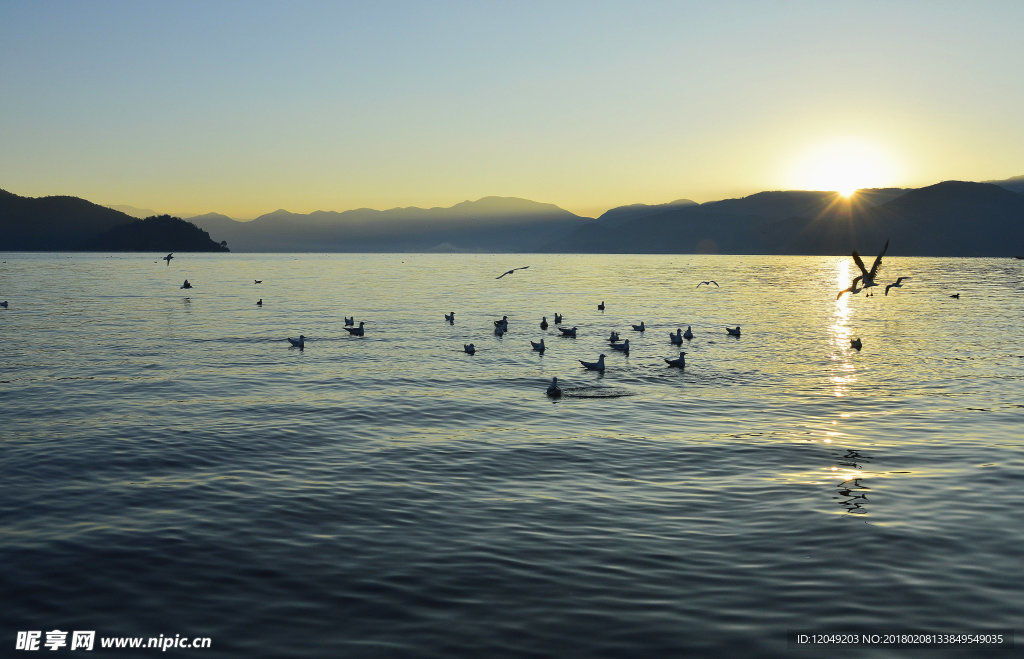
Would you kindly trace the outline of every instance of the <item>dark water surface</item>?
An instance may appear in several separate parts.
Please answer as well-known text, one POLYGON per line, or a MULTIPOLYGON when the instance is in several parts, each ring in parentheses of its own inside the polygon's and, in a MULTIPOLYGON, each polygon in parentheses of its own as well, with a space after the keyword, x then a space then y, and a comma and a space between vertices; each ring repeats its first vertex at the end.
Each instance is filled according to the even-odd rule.
MULTIPOLYGON (((919 630, 945 633, 1019 629, 1024 615, 1024 526, 1021 515, 1024 449, 1024 265, 1016 260, 885 258, 884 281, 911 275, 901 290, 834 299, 856 268, 849 257, 458 255, 180 255, 168 266, 155 255, 5 254, 0 270, 2 344, 0 465, 1 655, 12 654, 17 630, 95 630, 98 636, 208 636, 212 649, 169 651, 169 656, 444 657, 479 656, 783 656, 798 652, 787 645, 787 630, 919 630), (663 359, 679 355, 667 334, 692 325, 685 370, 667 368, 663 359), (628 357, 607 348, 612 329, 632 342, 628 357), (342 316, 366 321, 366 337, 350 337, 342 316), (554 375, 570 395, 553 402, 544 391, 554 375), (552 323, 557 310, 579 338, 561 338, 552 323), (579 366, 607 354, 603 376, 579 366), (508 315, 509 333, 496 338, 491 321, 508 315), (541 356, 529 344, 543 337, 549 349, 541 356), (523 264, 532 266, 496 281, 497 274, 523 264), (740 324, 742 338, 727 337, 725 327, 740 324), (304 351, 284 339, 307 335, 304 351), (710 277, 722 287, 695 286, 710 277)), ((913 656, 979 656, 980 650, 948 647, 913 656)), ((860 650, 852 655, 892 656, 895 650, 860 650)))

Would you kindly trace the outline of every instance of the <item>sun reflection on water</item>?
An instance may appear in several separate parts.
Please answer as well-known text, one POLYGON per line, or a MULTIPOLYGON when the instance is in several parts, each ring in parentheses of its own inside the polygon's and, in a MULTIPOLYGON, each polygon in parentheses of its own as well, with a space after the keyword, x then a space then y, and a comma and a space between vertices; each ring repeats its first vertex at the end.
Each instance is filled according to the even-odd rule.
MULTIPOLYGON (((830 376, 830 381, 833 386, 833 396, 842 397, 848 395, 850 386, 856 381, 856 377, 854 365, 850 359, 850 341, 852 334, 849 323, 852 310, 849 303, 849 295, 844 295, 837 298, 834 306, 833 321, 830 328, 834 350, 830 357, 833 363, 833 371, 830 376)), ((849 260, 844 258, 836 263, 836 276, 837 290, 841 290, 847 287, 850 280, 849 270, 850 266, 849 260)))

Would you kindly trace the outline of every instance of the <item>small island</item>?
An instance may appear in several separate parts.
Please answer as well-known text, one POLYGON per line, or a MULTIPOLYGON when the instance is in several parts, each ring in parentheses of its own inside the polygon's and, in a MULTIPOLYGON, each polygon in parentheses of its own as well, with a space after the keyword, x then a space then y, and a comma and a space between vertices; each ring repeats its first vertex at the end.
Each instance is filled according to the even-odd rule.
POLYGON ((114 227, 99 234, 92 242, 91 249, 102 251, 168 251, 191 252, 229 252, 226 241, 215 242, 207 232, 190 222, 166 214, 133 221, 114 227))

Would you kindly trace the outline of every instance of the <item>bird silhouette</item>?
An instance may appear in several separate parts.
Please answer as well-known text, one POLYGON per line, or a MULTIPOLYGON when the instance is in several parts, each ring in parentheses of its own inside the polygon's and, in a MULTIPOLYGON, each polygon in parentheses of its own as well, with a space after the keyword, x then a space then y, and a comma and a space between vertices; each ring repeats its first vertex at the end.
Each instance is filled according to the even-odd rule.
POLYGON ((521 266, 523 267, 514 268, 507 271, 495 278, 499 279, 507 275, 512 274, 517 270, 526 269, 530 267, 531 266, 521 266))

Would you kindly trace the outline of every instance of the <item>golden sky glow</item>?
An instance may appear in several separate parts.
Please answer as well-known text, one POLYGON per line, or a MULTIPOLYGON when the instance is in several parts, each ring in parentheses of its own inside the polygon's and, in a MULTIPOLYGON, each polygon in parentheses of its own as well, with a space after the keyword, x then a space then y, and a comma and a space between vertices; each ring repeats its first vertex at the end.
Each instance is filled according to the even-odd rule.
POLYGON ((689 199, 701 202, 775 189, 839 189, 927 185, 947 179, 989 180, 1022 174, 1024 85, 1018 84, 1024 2, 840 3, 759 1, 726 3, 644 0, 640 2, 273 2, 125 1, 0 3, 0 77, 4 82, 4 103, 0 105, 0 187, 21 195, 71 194, 107 204, 125 204, 188 216, 213 210, 246 219, 280 208, 301 212, 369 207, 444 206, 489 195, 526 197, 592 216, 617 205, 689 199))

